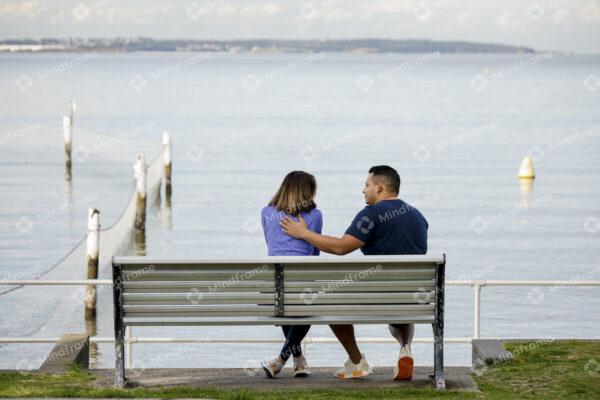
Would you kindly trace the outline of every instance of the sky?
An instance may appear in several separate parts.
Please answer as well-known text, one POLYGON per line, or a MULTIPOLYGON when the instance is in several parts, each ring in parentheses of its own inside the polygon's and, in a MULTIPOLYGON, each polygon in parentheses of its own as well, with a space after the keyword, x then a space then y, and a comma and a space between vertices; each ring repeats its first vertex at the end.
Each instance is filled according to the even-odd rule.
POLYGON ((570 51, 581 53, 600 53, 600 0, 365 0, 260 1, 256 0, 98 0, 88 1, 66 0, 0 0, 0 38, 83 37, 136 37, 200 39, 246 39, 267 38, 300 39, 373 38, 452 40, 461 40, 529 46, 541 51, 547 50, 570 51))

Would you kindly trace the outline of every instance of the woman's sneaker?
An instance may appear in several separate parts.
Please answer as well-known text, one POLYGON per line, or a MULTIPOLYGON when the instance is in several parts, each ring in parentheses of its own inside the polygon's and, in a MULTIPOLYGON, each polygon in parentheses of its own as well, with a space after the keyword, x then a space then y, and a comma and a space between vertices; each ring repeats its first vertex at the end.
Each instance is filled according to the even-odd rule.
POLYGON ((373 373, 366 359, 362 353, 362 358, 358 364, 353 363, 349 358, 345 363, 345 367, 335 372, 335 377, 339 379, 346 379, 361 378, 373 373))
POLYGON ((287 360, 284 360, 279 357, 269 361, 265 361, 261 362, 261 366, 263 370, 268 378, 273 378, 280 373, 284 366, 287 360))
POLYGON ((310 372, 308 368, 307 362, 303 355, 302 355, 298 357, 293 357, 294 367, 294 377, 300 378, 303 377, 310 375, 310 372))
POLYGON ((411 380, 413 375, 413 365, 414 363, 410 348, 409 346, 405 345, 401 347, 399 357, 396 365, 394 371, 393 379, 401 381, 404 380, 411 380))

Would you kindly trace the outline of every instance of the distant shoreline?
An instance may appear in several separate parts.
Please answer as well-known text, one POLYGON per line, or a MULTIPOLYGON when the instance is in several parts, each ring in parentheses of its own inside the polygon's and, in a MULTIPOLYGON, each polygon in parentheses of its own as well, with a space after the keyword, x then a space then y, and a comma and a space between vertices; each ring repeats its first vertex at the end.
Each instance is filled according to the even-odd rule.
POLYGON ((116 53, 127 52, 205 52, 228 53, 332 53, 377 54, 404 53, 491 53, 530 54, 539 53, 531 47, 461 41, 402 40, 384 39, 305 40, 277 40, 259 39, 237 40, 188 40, 184 39, 168 40, 159 40, 148 38, 83 39, 79 38, 59 39, 47 38, 45 39, 12 39, 0 40, 0 52, 8 53, 57 52, 112 52, 116 53))

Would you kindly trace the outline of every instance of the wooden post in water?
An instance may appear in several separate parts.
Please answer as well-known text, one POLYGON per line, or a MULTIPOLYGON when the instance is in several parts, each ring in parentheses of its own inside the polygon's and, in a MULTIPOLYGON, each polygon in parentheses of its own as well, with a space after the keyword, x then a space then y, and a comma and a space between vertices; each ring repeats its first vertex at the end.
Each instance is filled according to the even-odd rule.
POLYGON ((138 156, 135 166, 136 198, 136 211, 134 229, 134 253, 138 256, 145 256, 145 244, 146 240, 145 233, 146 209, 146 194, 147 178, 146 176, 147 172, 144 154, 138 156))
POLYGON ((66 160, 66 164, 67 172, 68 176, 70 176, 72 163, 72 121, 71 117, 67 116, 63 116, 63 125, 64 139, 66 160))
POLYGON ((136 185, 136 207, 135 228, 136 232, 145 231, 146 207, 146 169, 145 158, 143 154, 138 156, 134 169, 136 185))
POLYGON ((166 203, 169 207, 171 201, 172 187, 171 175, 172 167, 171 138, 169 132, 163 132, 163 138, 164 156, 163 156, 165 176, 165 191, 166 203))
MULTIPOLYGON (((98 209, 90 208, 88 212, 87 241, 86 253, 87 267, 87 279, 98 279, 99 252, 99 246, 100 222, 99 215, 100 213, 98 209)), ((85 312, 86 316, 92 315, 96 315, 96 286, 89 285, 86 290, 85 303, 85 312)))

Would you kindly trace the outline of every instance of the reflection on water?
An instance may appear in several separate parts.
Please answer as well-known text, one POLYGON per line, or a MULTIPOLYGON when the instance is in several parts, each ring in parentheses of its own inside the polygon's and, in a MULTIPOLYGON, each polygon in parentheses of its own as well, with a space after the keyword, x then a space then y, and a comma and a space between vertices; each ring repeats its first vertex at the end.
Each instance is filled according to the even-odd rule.
POLYGON ((528 209, 531 205, 531 201, 534 184, 534 179, 519 179, 520 188, 521 194, 521 200, 520 205, 522 209, 528 209))
POLYGON ((157 214, 157 218, 160 223, 161 227, 168 229, 172 229, 172 210, 171 205, 170 198, 167 198, 157 214))
POLYGON ((138 230, 134 230, 134 254, 137 256, 145 256, 146 254, 146 234, 145 229, 136 229, 138 230))
POLYGON ((65 193, 69 195, 69 197, 72 193, 72 172, 68 165, 67 164, 67 168, 65 170, 65 193))

